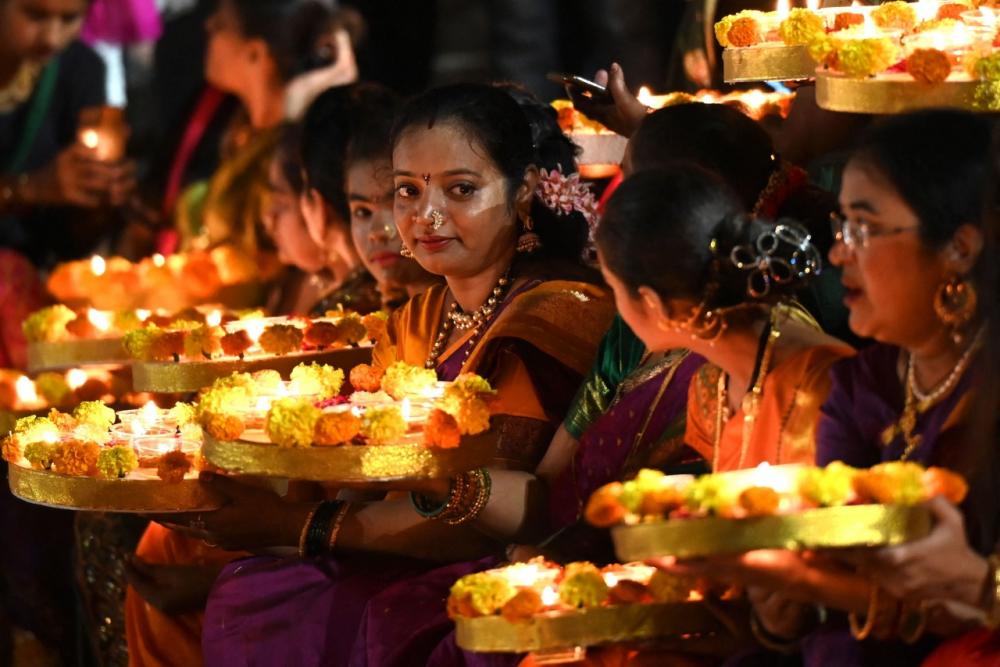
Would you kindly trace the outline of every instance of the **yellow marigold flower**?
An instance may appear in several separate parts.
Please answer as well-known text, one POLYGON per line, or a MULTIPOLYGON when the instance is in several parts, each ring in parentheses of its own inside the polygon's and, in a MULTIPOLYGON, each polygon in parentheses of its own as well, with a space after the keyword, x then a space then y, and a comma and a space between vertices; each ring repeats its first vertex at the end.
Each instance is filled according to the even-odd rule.
POLYGON ((811 41, 807 44, 807 50, 811 58, 819 64, 830 66, 836 54, 837 47, 833 39, 828 34, 816 34, 811 41))
POLYGON ((813 505, 820 507, 833 507, 845 505, 851 498, 853 494, 853 479, 856 474, 857 470, 840 462, 834 462, 823 468, 811 467, 803 469, 799 474, 797 485, 799 495, 806 501, 813 505))
POLYGON ((177 402, 168 412, 168 418, 176 423, 180 427, 197 421, 197 410, 195 404, 184 402, 177 402))
POLYGON ((242 435, 245 429, 245 425, 242 419, 235 415, 219 414, 212 413, 204 415, 202 424, 205 431, 211 436, 217 440, 226 442, 236 440, 242 435))
POLYGON ((88 441, 74 439, 65 441, 56 446, 52 458, 52 469, 59 474, 75 476, 95 476, 97 472, 97 463, 100 452, 100 448, 97 443, 88 441))
POLYGON ((116 414, 114 410, 103 403, 99 401, 89 401, 80 404, 73 410, 73 417, 79 422, 93 425, 97 428, 105 431, 109 429, 116 419, 116 414))
POLYGON ((38 470, 48 470, 52 465, 54 453, 57 445, 40 441, 27 444, 24 448, 23 454, 25 459, 30 463, 32 468, 38 470))
POLYGON ((709 474, 700 477, 687 486, 684 492, 686 505, 693 513, 715 515, 724 515, 732 499, 722 478, 718 476, 709 474))
POLYGON ((107 479, 124 479, 129 473, 137 468, 139 464, 137 455, 131 446, 121 445, 103 449, 97 458, 97 468, 101 476, 107 479))
POLYGON ((407 394, 419 394, 424 390, 434 385, 437 381, 437 376, 434 370, 421 368, 399 361, 388 367, 382 379, 382 389, 396 400, 402 400, 407 394))
POLYGON ((262 350, 268 354, 283 355, 294 353, 301 350, 304 335, 302 330, 293 325, 279 324, 274 324, 265 329, 258 342, 262 350))
POLYGON ((882 4, 874 9, 871 14, 873 22, 879 27, 885 29, 896 29, 908 32, 914 29, 918 18, 915 10, 911 4, 902 0, 894 0, 882 4))
POLYGON ((362 425, 361 419, 348 410, 343 412, 325 413, 316 422, 314 437, 314 443, 319 446, 333 446, 348 443, 360 433, 362 425))
POLYGON ((327 365, 321 365, 314 362, 310 364, 300 364, 293 369, 290 378, 296 385, 299 392, 306 395, 319 395, 325 398, 331 398, 339 395, 344 381, 344 370, 327 365))
POLYGON ((322 413, 309 400, 297 398, 286 398, 275 401, 268 412, 265 428, 272 442, 283 447, 307 447, 312 444, 316 423, 322 413))
POLYGON ((354 345, 364 340, 367 336, 368 331, 360 315, 352 312, 347 314, 338 321, 337 325, 339 337, 339 342, 345 345, 354 345))
POLYGON ((133 330, 126 333, 123 338, 123 346, 128 355, 135 360, 144 361, 152 360, 151 352, 152 348, 152 343, 160 329, 153 325, 133 330))
POLYGON ((482 397, 493 393, 488 383, 479 376, 470 375, 460 377, 456 382, 446 388, 443 396, 435 403, 435 407, 451 415, 457 422, 463 435, 474 435, 488 430, 491 412, 488 404, 482 397))
MULTIPOLYGON (((510 584, 506 578, 490 572, 479 572, 461 577, 452 587, 450 591, 450 598, 463 603, 473 615, 488 616, 496 614, 517 592, 516 588, 510 584)), ((453 605, 449 602, 449 607, 454 609, 453 605)))
POLYGON ((22 330, 29 342, 54 342, 68 339, 69 335, 65 326, 76 318, 76 313, 65 305, 57 304, 39 310, 29 315, 22 324, 22 330))
POLYGON ((405 435, 408 427, 399 408, 395 406, 388 406, 384 407, 370 407, 365 410, 362 420, 361 433, 372 445, 389 444, 397 441, 405 435))
POLYGON ((585 562, 569 563, 565 568, 564 576, 559 586, 559 595, 562 603, 572 608, 585 608, 599 606, 608 598, 609 589, 601 573, 593 564, 585 562))
POLYGON ((819 15, 807 9, 795 8, 790 11, 788 17, 779 25, 779 34, 786 45, 793 46, 803 46, 809 44, 817 34, 825 33, 825 20, 819 15))
POLYGON ((680 603, 685 601, 689 598, 691 591, 697 587, 697 579, 668 573, 657 569, 653 574, 648 583, 649 592, 658 603, 680 603))
POLYGON ((276 395, 281 391, 283 381, 280 372, 270 369, 257 371, 252 374, 254 385, 259 394, 276 395))
POLYGON ((927 492, 923 481, 924 467, 912 462, 895 461, 877 465, 867 470, 859 470, 853 479, 854 490, 863 501, 885 504, 915 505, 927 500, 927 492))
POLYGON ((32 415, 17 420, 13 433, 19 436, 22 443, 38 441, 45 441, 54 442, 60 436, 60 431, 56 424, 50 419, 32 415))
POLYGON ((367 338, 373 341, 379 340, 386 330, 389 315, 384 311, 378 311, 365 315, 362 319, 362 323, 366 329, 367 338))
POLYGON ((877 37, 875 38, 849 39, 840 42, 837 54, 837 67, 846 75, 856 78, 862 78, 874 75, 884 71, 896 63, 900 55, 899 47, 892 39, 888 38, 877 37))
POLYGON ((218 326, 203 325, 189 332, 184 341, 184 355, 187 359, 196 360, 210 359, 222 351, 221 339, 225 334, 225 330, 218 326))

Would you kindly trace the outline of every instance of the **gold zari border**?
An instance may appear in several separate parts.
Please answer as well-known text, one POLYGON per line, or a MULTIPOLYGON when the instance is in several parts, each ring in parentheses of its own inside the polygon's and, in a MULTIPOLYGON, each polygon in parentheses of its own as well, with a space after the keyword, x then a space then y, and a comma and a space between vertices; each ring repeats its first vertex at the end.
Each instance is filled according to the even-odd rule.
POLYGON ((759 46, 744 48, 727 48, 723 52, 724 79, 726 83, 765 81, 782 81, 812 79, 816 74, 816 63, 809 55, 807 48, 803 46, 759 46))
POLYGON ((909 78, 874 78, 856 79, 820 71, 816 81, 816 100, 819 107, 831 111, 873 114, 896 114, 920 109, 947 107, 973 110, 977 81, 967 80, 948 81, 933 85, 923 84, 909 78))

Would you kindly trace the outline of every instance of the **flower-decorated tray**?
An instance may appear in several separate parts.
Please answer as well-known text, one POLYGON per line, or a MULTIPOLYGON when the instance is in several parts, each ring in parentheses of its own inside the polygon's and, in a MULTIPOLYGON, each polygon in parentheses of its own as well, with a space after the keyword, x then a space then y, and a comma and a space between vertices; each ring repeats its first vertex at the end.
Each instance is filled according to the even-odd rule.
POLYGON ((890 546, 925 537, 931 529, 931 515, 924 502, 939 495, 958 505, 968 491, 964 479, 948 470, 906 462, 893 462, 858 470, 837 461, 825 467, 793 465, 771 466, 699 476, 667 476, 657 471, 643 470, 629 482, 609 484, 593 493, 584 512, 591 525, 610 528, 618 557, 628 561, 660 556, 690 558, 739 553, 761 549, 827 549, 890 546))
POLYGON ((76 340, 53 342, 31 342, 28 347, 28 371, 33 373, 51 370, 61 370, 83 366, 97 365, 102 366, 118 366, 130 364, 131 360, 122 346, 121 338, 76 340))
POLYGON ((781 44, 768 44, 743 48, 728 48, 723 51, 723 61, 724 79, 726 83, 766 81, 785 81, 810 79, 816 76, 816 64, 805 46, 789 46, 781 44))
POLYGON ((818 72, 816 82, 816 100, 819 107, 831 111, 876 114, 893 114, 928 108, 951 107, 975 111, 975 95, 980 82, 965 75, 954 74, 942 83, 927 84, 916 81, 905 73, 885 73, 872 78, 852 78, 832 72, 818 72))
POLYGON ((682 558, 693 558, 713 555, 734 554, 761 549, 825 549, 851 547, 871 547, 896 545, 926 536, 931 528, 930 512, 921 506, 855 505, 850 506, 814 509, 795 514, 733 519, 711 517, 707 518, 667 520, 613 528, 612 533, 617 557, 624 560, 641 559, 667 555, 682 558))
POLYGON ((546 612, 520 622, 511 622, 499 616, 456 619, 456 642, 462 649, 479 652, 512 652, 517 653, 592 646, 657 639, 659 646, 662 640, 676 639, 679 646, 693 635, 710 635, 724 632, 724 626, 706 606, 699 602, 659 604, 632 604, 567 611, 546 612))
POLYGON ((155 362, 135 361, 133 367, 133 387, 137 391, 172 393, 193 392, 209 385, 216 379, 225 377, 235 372, 252 372, 260 370, 276 370, 287 378, 294 367, 300 364, 317 363, 330 365, 339 368, 348 369, 371 360, 372 346, 359 346, 320 351, 294 353, 281 356, 265 355, 250 357, 244 359, 226 358, 217 360, 170 362, 155 362))
POLYGON ((588 168, 586 173, 582 172, 585 177, 598 178, 608 175, 599 170, 616 171, 623 160, 626 146, 628 141, 626 137, 611 133, 572 133, 568 137, 582 149, 578 160, 579 166, 588 168))
POLYGON ((304 480, 360 484, 450 477, 460 472, 489 465, 495 456, 497 444, 494 434, 487 432, 479 435, 463 437, 460 446, 453 448, 428 448, 416 439, 396 444, 295 447, 281 447, 242 440, 228 442, 217 440, 206 433, 203 451, 204 457, 211 463, 233 473, 304 480))
POLYGON ((136 476, 121 480, 112 480, 64 475, 27 468, 12 463, 8 468, 9 486, 13 495, 27 502, 56 508, 127 513, 207 511, 221 507, 221 499, 213 494, 195 478, 169 483, 157 478, 154 473, 146 477, 136 476))

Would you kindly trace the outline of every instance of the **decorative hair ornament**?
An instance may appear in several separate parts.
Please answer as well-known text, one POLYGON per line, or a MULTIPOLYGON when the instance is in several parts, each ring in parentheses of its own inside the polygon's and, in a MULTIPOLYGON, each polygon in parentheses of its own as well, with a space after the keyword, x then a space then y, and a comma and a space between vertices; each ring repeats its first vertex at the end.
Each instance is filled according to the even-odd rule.
POLYGON ((547 208, 562 216, 569 215, 575 211, 581 213, 586 220, 591 233, 595 230, 598 220, 598 203, 589 185, 580 181, 580 176, 577 172, 568 177, 563 174, 559 167, 550 171, 543 168, 539 170, 540 179, 535 193, 547 208))
POLYGON ((776 155, 772 155, 772 161, 777 163, 776 167, 772 172, 765 187, 761 192, 752 210, 752 216, 773 219, 777 217, 779 209, 790 197, 808 184, 808 175, 806 171, 782 159, 776 155))
POLYGON ((747 294, 753 299, 761 299, 769 295, 773 284, 784 285, 821 273, 822 267, 822 260, 818 251, 811 242, 811 237, 806 230, 796 225, 782 223, 774 226, 774 228, 760 235, 752 245, 737 246, 730 252, 730 260, 740 270, 750 272, 747 281, 747 294), (794 250, 788 260, 777 254, 783 244, 791 246, 794 250))

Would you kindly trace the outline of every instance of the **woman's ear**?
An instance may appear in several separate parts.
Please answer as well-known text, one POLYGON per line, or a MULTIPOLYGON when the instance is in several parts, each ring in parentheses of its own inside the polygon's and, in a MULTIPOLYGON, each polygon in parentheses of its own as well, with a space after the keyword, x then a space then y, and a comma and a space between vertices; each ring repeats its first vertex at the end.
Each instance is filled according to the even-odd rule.
POLYGON ((539 169, 534 165, 529 165, 525 171, 522 183, 519 187, 516 194, 516 205, 519 211, 529 210, 540 179, 539 169))
POLYGON ((964 224, 958 228, 943 250, 943 256, 947 272, 952 275, 965 276, 972 272, 982 253, 984 245, 983 231, 978 227, 971 224, 964 224))
POLYGON ((640 286, 637 291, 645 313, 646 317, 655 322, 664 329, 671 318, 668 305, 662 298, 657 291, 650 287, 646 286, 640 286))

